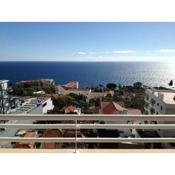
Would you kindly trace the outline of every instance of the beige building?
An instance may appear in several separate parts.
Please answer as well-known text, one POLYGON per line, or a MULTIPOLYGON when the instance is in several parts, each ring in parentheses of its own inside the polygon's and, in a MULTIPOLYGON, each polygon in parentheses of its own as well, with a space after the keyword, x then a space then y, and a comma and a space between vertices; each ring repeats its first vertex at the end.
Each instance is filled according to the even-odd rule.
POLYGON ((168 114, 175 114, 175 91, 171 90, 161 90, 151 89, 147 89, 145 92, 145 98, 144 113, 147 114, 151 115, 168 114))

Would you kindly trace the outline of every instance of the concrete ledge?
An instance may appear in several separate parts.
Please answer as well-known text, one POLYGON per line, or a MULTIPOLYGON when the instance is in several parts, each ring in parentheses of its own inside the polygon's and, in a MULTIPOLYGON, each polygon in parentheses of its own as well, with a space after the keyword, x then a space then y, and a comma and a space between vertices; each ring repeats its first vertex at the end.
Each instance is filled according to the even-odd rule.
MULTIPOLYGON (((175 149, 77 149, 77 153, 175 153, 175 149)), ((0 148, 0 153, 75 153, 75 149, 10 149, 2 148, 1 150, 0 148)))

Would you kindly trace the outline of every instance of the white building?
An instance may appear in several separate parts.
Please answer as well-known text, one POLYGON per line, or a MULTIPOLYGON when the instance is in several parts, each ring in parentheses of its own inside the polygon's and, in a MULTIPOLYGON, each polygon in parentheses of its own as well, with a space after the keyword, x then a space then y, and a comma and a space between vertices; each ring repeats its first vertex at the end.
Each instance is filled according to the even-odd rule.
POLYGON ((145 103, 144 108, 145 114, 155 115, 164 114, 175 114, 175 91, 171 90, 163 90, 147 89, 145 92, 145 103))
POLYGON ((52 102, 51 98, 47 97, 39 97, 35 98, 35 97, 33 98, 29 98, 24 101, 19 107, 11 110, 10 113, 11 114, 46 114, 48 111, 53 109, 54 107, 53 103, 52 102))
MULTIPOLYGON (((168 114, 167 115, 175 114, 175 91, 171 90, 163 90, 147 89, 145 93, 145 101, 144 112, 145 114, 154 115, 168 114)), ((175 130, 159 130, 157 131, 161 138, 162 137, 175 137, 175 130)), ((174 122, 166 121, 153 121, 159 124, 175 124, 174 122)), ((171 144, 162 144, 166 147, 167 147, 171 148, 171 144)))
POLYGON ((6 114, 9 108, 8 95, 7 91, 8 89, 8 81, 10 80, 0 80, 0 114, 6 114))
MULTIPOLYGON (((9 111, 10 114, 30 114, 46 114, 48 111, 53 109, 54 107, 53 103, 52 102, 51 98, 43 97, 40 97, 36 98, 31 98, 24 100, 24 102, 18 107, 9 111)), ((0 136, 3 137, 13 137, 17 133, 18 129, 9 129, 9 128, 0 131, 0 136)), ((31 124, 34 122, 30 120, 10 120, 5 122, 7 123, 5 124, 31 124)), ((11 145, 11 143, 7 142, 1 142, 0 145, 0 147, 10 147, 11 145)))

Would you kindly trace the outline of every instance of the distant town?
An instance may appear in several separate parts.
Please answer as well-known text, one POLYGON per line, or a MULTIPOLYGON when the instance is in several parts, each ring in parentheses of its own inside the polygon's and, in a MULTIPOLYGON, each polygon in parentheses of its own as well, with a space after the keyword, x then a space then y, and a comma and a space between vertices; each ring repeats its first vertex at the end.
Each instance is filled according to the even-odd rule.
MULTIPOLYGON (((0 80, 0 114, 13 114, 17 115, 26 114, 73 114, 77 115, 84 114, 95 114, 142 115, 140 114, 149 115, 175 114, 175 91, 171 89, 160 87, 151 88, 143 85, 141 82, 137 82, 130 86, 126 86, 110 82, 105 85, 100 84, 92 87, 80 88, 79 82, 75 80, 67 82, 66 84, 56 84, 53 79, 37 79, 35 80, 24 80, 13 84, 8 80, 0 80)), ((153 130, 129 129, 121 130, 92 130, 78 130, 78 135, 81 137, 106 137, 164 137, 175 136, 175 130, 170 130, 166 131, 160 130, 155 131, 153 130)), ((70 137, 74 135, 74 131, 61 129, 49 129, 27 130, 8 129, 0 128, 0 137, 7 137, 17 136, 22 137, 70 137)), ((137 144, 129 145, 113 143, 111 144, 106 143, 100 144, 90 143, 88 144, 81 144, 78 146, 85 148, 94 148, 98 147, 103 148, 109 147, 116 148, 126 148, 130 147, 137 148, 173 148, 175 145, 166 143, 162 144, 157 143, 137 144)), ((27 148, 70 148, 73 144, 65 143, 25 143, 21 142, 11 143, 5 143, 1 142, 0 147, 27 148)), ((21 121, 14 121, 4 120, 3 123, 10 124, 20 124, 21 121)), ((34 123, 56 123, 56 121, 37 121, 34 123)), ((29 120, 22 123, 31 124, 34 122, 29 120)), ((133 121, 128 121, 124 123, 133 123, 133 121)), ((158 123, 157 121, 153 121, 150 123, 158 123)), ((107 123, 113 123, 111 120, 107 123)), ((139 121, 135 123, 143 123, 139 121)), ((99 121, 103 123, 105 121, 99 121)))

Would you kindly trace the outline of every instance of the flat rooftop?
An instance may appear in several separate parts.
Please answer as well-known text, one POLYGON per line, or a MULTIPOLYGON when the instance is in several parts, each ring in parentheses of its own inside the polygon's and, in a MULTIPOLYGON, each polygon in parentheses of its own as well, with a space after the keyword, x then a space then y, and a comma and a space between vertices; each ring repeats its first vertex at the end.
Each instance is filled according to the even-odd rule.
POLYGON ((162 94, 163 95, 163 99, 162 99, 164 103, 171 104, 175 104, 175 99, 174 101, 175 96, 175 92, 156 92, 154 93, 156 97, 158 97, 158 93, 162 94))
POLYGON ((155 90, 148 89, 150 90, 146 90, 149 92, 153 94, 155 94, 153 95, 160 99, 165 103, 167 104, 171 104, 175 105, 175 91, 169 90, 157 90, 153 89, 155 90))
POLYGON ((0 83, 5 83, 9 82, 9 80, 0 80, 0 83))
POLYGON ((50 98, 47 97, 41 97, 37 98, 30 98, 25 100, 23 104, 19 107, 11 110, 11 114, 19 114, 28 113, 38 106, 42 104, 47 100, 50 98))

